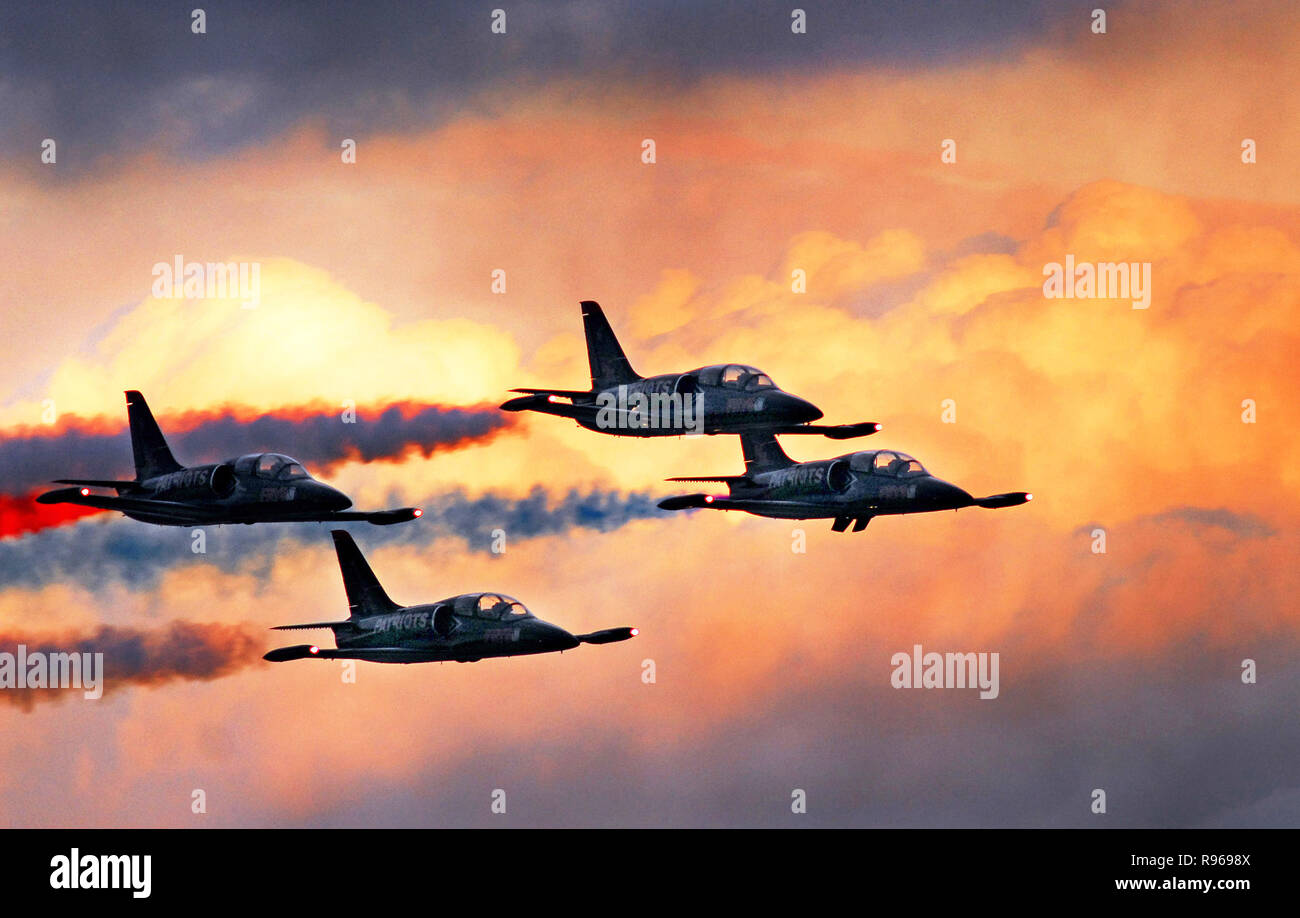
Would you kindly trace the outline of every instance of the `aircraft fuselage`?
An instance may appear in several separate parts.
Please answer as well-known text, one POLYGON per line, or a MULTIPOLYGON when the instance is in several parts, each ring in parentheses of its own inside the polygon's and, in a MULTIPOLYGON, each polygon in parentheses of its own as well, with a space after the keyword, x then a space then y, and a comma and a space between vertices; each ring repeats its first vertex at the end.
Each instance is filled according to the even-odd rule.
POLYGON ((839 459, 804 462, 787 468, 757 473, 753 476, 754 484, 737 483, 730 496, 734 501, 769 501, 779 505, 768 508, 739 508, 758 515, 795 519, 886 515, 959 509, 973 504, 973 497, 963 489, 926 473, 903 478, 882 475, 850 469, 846 460, 839 459), (784 506, 797 502, 797 507, 784 506))
POLYGON ((586 429, 613 435, 639 437, 705 435, 774 428, 783 429, 821 419, 823 413, 809 402, 773 387, 750 390, 700 382, 700 370, 649 377, 572 396, 572 403, 541 393, 511 400, 506 410, 530 410, 571 418, 586 429))
POLYGON ((361 660, 384 663, 473 662, 486 657, 508 657, 570 650, 582 643, 603 644, 627 640, 637 635, 636 628, 620 627, 576 635, 536 618, 521 602, 498 593, 468 593, 428 604, 401 606, 388 597, 348 532, 336 529, 332 533, 349 602, 350 616, 345 620, 277 626, 280 631, 331 629, 337 646, 329 649, 318 645, 298 645, 276 648, 263 656, 272 663, 311 658, 361 660))
POLYGON ((567 650, 578 646, 578 640, 565 630, 529 615, 508 617, 504 620, 479 618, 477 604, 480 594, 468 594, 433 603, 406 607, 398 611, 352 620, 350 626, 335 628, 338 651, 348 651, 348 657, 367 660, 366 649, 383 649, 370 659, 394 662, 452 661, 471 661, 487 657, 504 657, 567 650), (410 659, 400 659, 401 652, 409 654, 410 659))
POLYGON ((197 511, 193 519, 188 520, 171 515, 163 516, 135 510, 124 511, 129 518, 152 523, 182 526, 209 523, 248 523, 288 519, 302 516, 346 510, 353 504, 346 495, 310 477, 297 465, 298 472, 285 476, 284 471, 297 463, 286 462, 258 471, 259 454, 210 464, 194 466, 146 479, 133 488, 118 490, 123 496, 193 505, 197 511))
POLYGON ((746 475, 675 479, 725 482, 730 492, 726 495, 693 494, 665 499, 658 506, 670 510, 701 508, 742 511, 759 516, 783 519, 835 518, 834 530, 843 531, 851 521, 858 532, 875 516, 954 510, 972 506, 994 508, 1015 506, 1033 499, 1027 492, 1014 492, 977 499, 963 489, 931 475, 914 458, 892 450, 863 451, 831 459, 794 463, 779 450, 774 437, 767 436, 767 443, 742 434, 747 463, 746 475))

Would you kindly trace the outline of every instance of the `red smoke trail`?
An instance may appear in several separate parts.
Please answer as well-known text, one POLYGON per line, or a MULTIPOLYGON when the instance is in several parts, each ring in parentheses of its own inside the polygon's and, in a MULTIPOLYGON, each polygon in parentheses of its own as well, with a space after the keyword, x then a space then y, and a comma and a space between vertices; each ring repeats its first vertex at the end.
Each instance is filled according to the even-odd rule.
MULTIPOLYGON (((150 630, 103 625, 90 632, 69 631, 55 635, 33 635, 0 631, 0 652, 17 656, 17 645, 24 645, 28 659, 33 654, 103 654, 102 687, 106 693, 126 685, 153 686, 174 681, 209 681, 227 676, 259 662, 266 645, 266 630, 256 625, 175 621, 166 626, 150 630)), ((7 701, 28 712, 39 702, 84 697, 81 690, 62 688, 19 688, 15 685, 0 690, 0 702, 7 701)))
POLYGON ((34 499, 41 491, 37 490, 26 496, 15 496, 0 494, 0 539, 36 532, 46 528, 68 524, 89 515, 106 512, 95 508, 66 504, 37 504, 34 499))
POLYGON ((216 456, 217 443, 242 442, 251 443, 250 452, 272 449, 287 452, 312 466, 311 471, 328 475, 335 467, 350 462, 402 462, 416 454, 428 459, 433 453, 489 441, 497 434, 516 425, 519 417, 503 413, 492 403, 464 406, 446 405, 408 400, 350 408, 321 401, 263 411, 228 404, 217 409, 185 412, 160 421, 166 434, 174 427, 182 446, 207 451, 209 459, 225 458, 228 453, 216 456))
MULTIPOLYGON (((350 462, 404 462, 409 458, 486 442, 516 421, 491 405, 455 406, 407 401, 351 409, 319 401, 263 411, 232 405, 159 417, 159 422, 177 459, 186 465, 220 461, 243 454, 270 451, 288 453, 304 463, 313 475, 327 477, 336 466, 350 462)), ((51 478, 130 480, 135 475, 124 410, 120 420, 64 415, 55 425, 15 427, 0 433, 0 538, 19 535, 70 522, 95 510, 32 504, 31 497, 52 486, 51 478)))
POLYGON ((19 440, 37 438, 58 438, 70 433, 100 436, 110 436, 126 430, 126 409, 124 403, 121 418, 117 419, 97 416, 88 418, 71 413, 62 413, 53 424, 25 425, 17 425, 0 432, 0 439, 11 440, 19 440))
MULTIPOLYGON (((266 410, 260 410, 237 404, 229 404, 207 409, 194 409, 175 414, 154 414, 166 436, 181 435, 211 423, 229 421, 247 424, 263 418, 273 418, 291 423, 300 423, 321 415, 341 417, 343 408, 321 400, 309 403, 266 410)), ((19 425, 0 431, 0 440, 58 439, 68 434, 105 437, 121 434, 127 430, 126 407, 123 403, 121 418, 98 416, 86 418, 73 413, 63 413, 54 424, 19 425)), ((361 420, 394 410, 402 417, 409 420, 430 409, 497 414, 492 403, 467 406, 442 405, 406 400, 371 406, 356 406, 354 412, 361 420)), ((509 426, 517 420, 509 415, 498 415, 501 428, 509 426)))

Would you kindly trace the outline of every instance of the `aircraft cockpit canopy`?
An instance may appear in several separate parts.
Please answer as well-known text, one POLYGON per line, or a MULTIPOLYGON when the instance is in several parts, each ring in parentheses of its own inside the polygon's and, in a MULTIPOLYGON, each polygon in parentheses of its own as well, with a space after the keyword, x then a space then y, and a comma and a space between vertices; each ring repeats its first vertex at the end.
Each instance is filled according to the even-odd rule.
POLYGON ((310 477, 303 466, 291 457, 273 453, 241 456, 235 463, 236 471, 244 473, 253 473, 264 479, 274 479, 283 481, 305 479, 310 477))
POLYGON ((308 474, 302 465, 296 462, 289 462, 282 467, 277 477, 282 480, 292 480, 308 478, 308 474))
POLYGON ((474 617, 492 620, 514 620, 532 616, 522 603, 510 597, 497 594, 483 594, 478 597, 474 607, 474 617))
POLYGON ((718 365, 701 369, 697 374, 702 385, 717 386, 746 391, 754 391, 777 388, 770 377, 757 368, 743 365, 718 365))
POLYGON ((928 474, 920 462, 907 454, 894 451, 882 450, 853 453, 850 457, 850 468, 855 471, 890 477, 914 477, 928 474))

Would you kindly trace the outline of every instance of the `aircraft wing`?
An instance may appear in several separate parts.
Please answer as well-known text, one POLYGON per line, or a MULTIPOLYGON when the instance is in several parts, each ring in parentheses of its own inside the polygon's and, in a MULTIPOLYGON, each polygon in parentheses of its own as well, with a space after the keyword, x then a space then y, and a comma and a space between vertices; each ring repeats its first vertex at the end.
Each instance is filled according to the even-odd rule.
POLYGON ((101 509, 141 513, 188 522, 219 521, 225 513, 217 509, 176 502, 144 498, 116 497, 84 493, 82 488, 63 488, 43 493, 36 498, 37 502, 46 504, 69 503, 101 509))
POLYGON ((262 657, 269 662, 282 662, 299 659, 315 658, 328 659, 354 659, 372 662, 403 663, 436 662, 443 658, 427 650, 415 650, 399 647, 372 647, 349 649, 326 648, 313 645, 295 645, 271 650, 262 657))
POLYGON ((668 481, 691 482, 715 482, 733 484, 748 481, 748 476, 742 475, 737 476, 692 476, 672 477, 664 480, 668 481))
POLYGON ((670 511, 703 508, 711 505, 713 500, 722 499, 703 494, 694 494, 670 497, 657 502, 657 508, 670 511))
POLYGON ((881 424, 873 422, 862 422, 854 424, 830 425, 818 425, 812 424, 794 425, 765 429, 764 432, 784 435, 795 434, 821 435, 831 439, 841 440, 866 436, 879 432, 881 424))
MULTIPOLYGON (((205 523, 218 524, 233 522, 230 509, 135 497, 115 497, 85 493, 82 488, 64 488, 47 492, 38 496, 37 502, 45 504, 68 503, 128 513, 144 513, 186 524, 200 525, 205 523)), ((419 508, 402 508, 380 511, 329 511, 293 513, 290 504, 283 504, 270 522, 332 522, 363 521, 378 525, 390 525, 415 519, 423 513, 419 508)))
POLYGON ((331 629, 337 627, 354 625, 350 620, 340 620, 342 621, 308 623, 277 626, 273 626, 270 630, 310 630, 331 629))
POLYGON ((781 518, 801 519, 828 515, 824 506, 791 501, 736 498, 723 495, 692 494, 667 498, 658 502, 659 509, 674 510, 705 508, 728 510, 754 511, 777 515, 781 518))
MULTIPOLYGON (((516 412, 517 411, 534 410, 563 417, 586 420, 595 424, 598 410, 596 405, 579 405, 568 402, 552 401, 549 394, 529 394, 510 399, 499 406, 501 410, 516 412)), ((575 393, 585 395, 589 393, 575 393)))
POLYGON ((616 627, 583 634, 575 634, 574 638, 581 643, 598 644, 604 644, 628 640, 638 635, 638 629, 631 627, 616 627))
POLYGON ((416 519, 424 513, 420 508, 407 507, 380 511, 327 511, 297 515, 286 514, 282 517, 278 516, 276 520, 300 522, 338 522, 361 521, 368 522, 374 525, 390 525, 416 519))
POLYGON ((993 495, 988 497, 974 499, 974 504, 979 507, 993 509, 1017 506, 1032 500, 1032 494, 1025 492, 1010 492, 1002 494, 993 495))

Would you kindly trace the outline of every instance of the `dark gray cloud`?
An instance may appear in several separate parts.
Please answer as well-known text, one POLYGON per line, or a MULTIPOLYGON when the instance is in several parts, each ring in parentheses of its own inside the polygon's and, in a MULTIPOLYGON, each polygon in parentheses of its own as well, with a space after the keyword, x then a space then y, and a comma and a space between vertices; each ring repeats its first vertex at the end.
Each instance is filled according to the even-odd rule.
POLYGON ((792 35, 790 2, 726 2, 568 0, 564 2, 471 2, 265 3, 243 0, 201 4, 207 15, 207 34, 191 34, 191 1, 113 3, 5 4, 0 12, 0 152, 34 158, 43 137, 60 141, 60 162, 71 172, 125 149, 208 157, 276 135, 307 116, 324 123, 333 135, 359 137, 369 132, 427 126, 466 106, 476 89, 496 86, 524 88, 562 77, 585 80, 594 94, 613 82, 674 88, 716 73, 817 72, 865 61, 896 66, 946 62, 995 50, 1004 55, 1041 36, 1056 19, 1087 14, 1086 5, 1023 0, 970 3, 963 0, 881 0, 800 0, 809 20, 807 34, 792 35), (489 15, 497 5, 507 11, 507 35, 492 35, 489 15))

